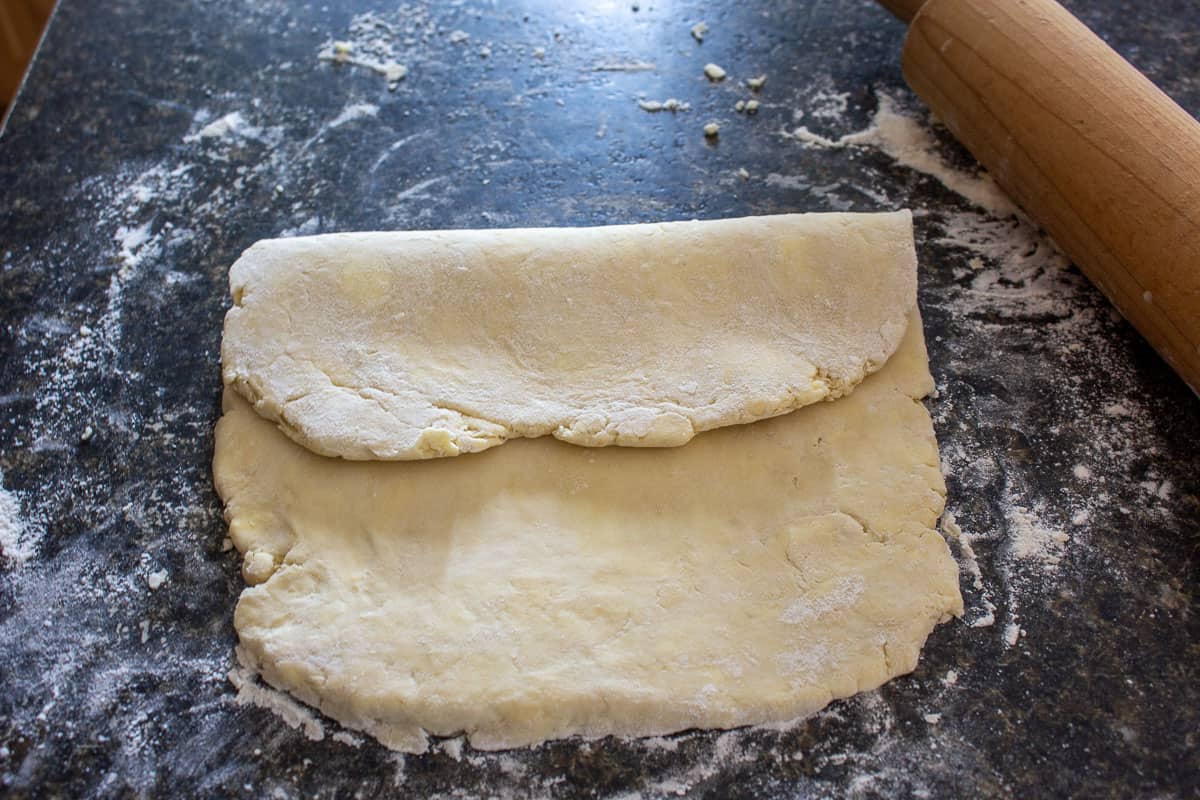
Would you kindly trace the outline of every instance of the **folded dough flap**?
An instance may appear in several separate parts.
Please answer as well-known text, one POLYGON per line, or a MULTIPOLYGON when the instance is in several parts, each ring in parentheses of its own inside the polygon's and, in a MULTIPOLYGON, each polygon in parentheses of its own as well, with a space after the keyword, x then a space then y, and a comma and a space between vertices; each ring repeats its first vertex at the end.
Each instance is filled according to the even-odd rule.
POLYGON ((262 241, 249 248, 230 270, 234 306, 226 316, 222 354, 224 380, 293 439, 318 454, 358 460, 413 460, 481 451, 513 438, 551 435, 577 445, 677 446, 704 430, 763 419, 848 393, 896 352, 916 300, 916 263, 909 211, 873 214, 793 214, 722 220, 580 228, 337 234, 262 241))

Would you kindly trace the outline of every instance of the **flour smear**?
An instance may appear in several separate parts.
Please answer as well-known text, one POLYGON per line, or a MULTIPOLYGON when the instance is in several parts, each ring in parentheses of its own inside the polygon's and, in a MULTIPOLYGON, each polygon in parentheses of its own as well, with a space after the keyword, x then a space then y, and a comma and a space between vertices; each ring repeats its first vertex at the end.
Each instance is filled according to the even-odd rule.
MULTIPOLYGON (((1018 213, 1017 207, 991 178, 982 173, 974 174, 957 169, 946 162, 939 154, 936 141, 927 128, 915 117, 902 112, 894 99, 881 93, 878 97, 878 109, 869 128, 832 139, 814 132, 802 125, 783 132, 783 136, 809 146, 836 149, 851 147, 867 147, 879 149, 904 166, 935 178, 945 186, 991 214, 1002 217, 1018 213)), ((811 115, 828 119, 841 119, 846 108, 845 95, 820 92, 817 96, 821 106, 811 115), (831 104, 829 98, 837 98, 840 102, 831 104)))

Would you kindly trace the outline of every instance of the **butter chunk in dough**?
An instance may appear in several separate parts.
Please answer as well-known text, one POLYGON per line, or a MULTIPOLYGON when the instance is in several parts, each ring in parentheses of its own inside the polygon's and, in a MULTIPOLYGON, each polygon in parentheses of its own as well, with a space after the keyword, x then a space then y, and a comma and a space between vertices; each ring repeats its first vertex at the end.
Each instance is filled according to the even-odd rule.
POLYGON ((233 307, 227 314, 222 348, 223 378, 290 437, 319 454, 358 460, 415 460, 482 451, 512 438, 550 435, 578 445, 678 446, 704 430, 767 418, 847 393, 894 352, 916 301, 916 268, 910 213, 806 214, 584 228, 333 234, 258 242, 230 268, 233 307))
POLYGON ((707 432, 683 448, 587 450, 545 438, 520 441, 471 458, 420 462, 350 462, 318 456, 297 446, 228 388, 216 437, 215 476, 236 546, 255 564, 234 616, 243 652, 268 682, 398 750, 421 752, 429 735, 466 734, 476 748, 499 749, 573 735, 656 735, 689 728, 721 728, 794 719, 915 668, 920 647, 936 623, 962 611, 955 561, 934 526, 944 506, 944 488, 930 417, 919 399, 932 389, 916 313, 902 345, 886 365, 849 396, 765 421, 707 432))

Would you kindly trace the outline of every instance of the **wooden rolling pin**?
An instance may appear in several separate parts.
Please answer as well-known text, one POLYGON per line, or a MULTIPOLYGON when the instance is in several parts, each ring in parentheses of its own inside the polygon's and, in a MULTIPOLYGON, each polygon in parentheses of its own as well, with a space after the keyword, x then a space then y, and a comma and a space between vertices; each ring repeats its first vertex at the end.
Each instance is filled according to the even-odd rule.
POLYGON ((902 64, 907 82, 1007 192, 1045 230, 1192 388, 1200 395, 1200 124, 1054 0, 879 0, 886 8, 911 25, 903 47, 902 64))

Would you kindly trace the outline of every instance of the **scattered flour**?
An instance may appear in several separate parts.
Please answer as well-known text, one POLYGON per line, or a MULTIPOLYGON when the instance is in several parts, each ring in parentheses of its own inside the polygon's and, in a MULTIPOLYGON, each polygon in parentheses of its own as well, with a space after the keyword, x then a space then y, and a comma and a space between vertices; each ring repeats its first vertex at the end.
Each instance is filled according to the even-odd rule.
MULTIPOLYGON (((869 128, 833 139, 814 133, 804 126, 783 132, 784 136, 807 145, 833 149, 843 149, 849 146, 878 148, 902 165, 935 178, 948 188, 981 208, 1001 217, 1017 213, 1018 209, 989 176, 983 173, 971 174, 950 166, 939 154, 937 144, 930 131, 915 118, 900 111, 895 100, 887 95, 878 94, 878 109, 869 128)), ((842 95, 823 93, 821 104, 813 116, 840 117, 845 108, 839 103, 831 102, 830 98, 846 98, 842 95)))
POLYGON ((657 68, 656 63, 635 61, 633 62, 616 62, 596 64, 591 69, 595 72, 632 72, 655 71, 657 68))
POLYGON ((810 104, 810 108, 808 112, 811 116, 823 119, 840 120, 848 109, 849 92, 836 92, 820 90, 813 95, 810 104))
POLYGON ((36 553, 39 537, 34 535, 21 517, 21 507, 17 497, 12 491, 3 488, 3 474, 0 472, 0 557, 18 566, 24 564, 36 553))
POLYGON ((1005 507, 1008 526, 1008 539, 1011 545, 1013 556, 1023 561, 1034 561, 1044 570, 1053 571, 1058 569, 1064 547, 1069 541, 1069 536, 1044 522, 1044 509, 1038 509, 1039 513, 1035 513, 1019 505, 1013 504, 1005 507))
POLYGON ((769 185, 787 189, 798 190, 807 190, 811 188, 811 183, 797 176, 782 175, 777 173, 770 173, 765 177, 765 182, 769 185))
MULTIPOLYGON (((190 143, 208 139, 262 139, 263 135, 262 129, 251 125, 240 111, 234 111, 206 124, 194 133, 185 136, 184 141, 190 143)), ((208 116, 207 112, 202 112, 197 115, 197 122, 202 123, 208 116)))
POLYGON ((380 108, 376 105, 368 103, 356 103, 347 106, 332 120, 328 124, 328 128, 336 128, 351 121, 368 117, 377 117, 380 108))

